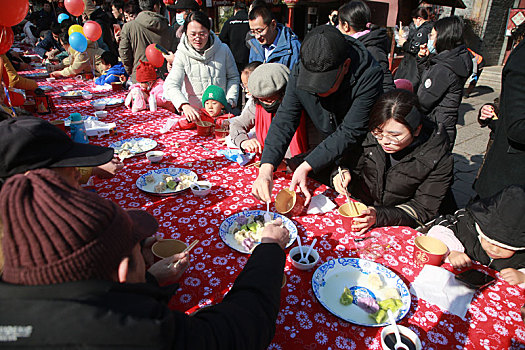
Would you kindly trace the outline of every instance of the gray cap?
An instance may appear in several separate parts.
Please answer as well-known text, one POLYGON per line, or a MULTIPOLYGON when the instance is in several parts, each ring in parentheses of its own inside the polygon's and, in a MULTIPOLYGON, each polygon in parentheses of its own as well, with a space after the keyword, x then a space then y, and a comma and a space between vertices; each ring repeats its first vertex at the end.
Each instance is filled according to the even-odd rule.
POLYGON ((250 75, 248 81, 248 91, 256 98, 265 98, 274 95, 281 90, 286 87, 290 72, 288 67, 279 63, 265 63, 256 68, 250 75))

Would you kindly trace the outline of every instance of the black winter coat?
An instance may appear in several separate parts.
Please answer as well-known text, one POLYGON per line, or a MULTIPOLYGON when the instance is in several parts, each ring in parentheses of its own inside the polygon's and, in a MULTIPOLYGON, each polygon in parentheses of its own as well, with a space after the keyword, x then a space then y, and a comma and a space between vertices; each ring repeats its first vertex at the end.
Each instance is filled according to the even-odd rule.
POLYGON ((232 53, 239 69, 243 69, 246 64, 248 63, 250 50, 246 45, 245 37, 250 30, 247 11, 243 10, 239 10, 236 14, 227 20, 224 24, 219 35, 220 40, 228 45, 232 53))
POLYGON ((362 42, 366 48, 380 65, 383 72, 383 91, 387 92, 395 88, 394 81, 389 68, 388 55, 390 48, 390 41, 384 28, 375 27, 368 33, 358 38, 358 40, 362 42))
POLYGON ((90 20, 96 21, 100 25, 102 30, 102 34, 101 39, 106 45, 110 52, 118 56, 118 47, 113 34, 113 25, 112 27, 113 22, 110 16, 99 7, 90 15, 90 20))
POLYGON ((202 310, 193 316, 189 316, 179 311, 171 311, 166 304, 170 296, 161 288, 146 284, 123 284, 106 281, 85 281, 43 286, 23 286, 0 283, 0 329, 6 325, 19 327, 12 342, 0 337, 0 349, 16 348, 85 349, 236 349, 266 349, 273 338, 280 301, 280 292, 286 253, 276 244, 262 244, 256 248, 228 294, 221 303, 202 310))
POLYGON ((303 64, 296 64, 291 72, 283 100, 270 126, 265 142, 261 162, 273 164, 276 170, 282 160, 294 134, 299 125, 303 109, 308 115, 314 126, 322 136, 324 140, 303 159, 309 163, 315 173, 327 167, 329 172, 333 163, 362 142, 367 132, 370 111, 382 88, 382 80, 383 74, 380 67, 361 42, 351 37, 345 36, 348 43, 349 55, 351 62, 349 71, 345 76, 339 89, 327 97, 322 98, 313 93, 297 88, 296 81, 303 64))
POLYGON ((411 81, 415 92, 417 90, 420 80, 418 71, 416 58, 419 51, 420 45, 427 43, 429 35, 433 27, 433 22, 428 21, 423 23, 420 27, 416 28, 413 23, 411 23, 407 40, 402 47, 404 54, 404 56, 395 74, 395 79, 407 79, 411 81))
POLYGON ((408 153, 404 156, 398 162, 387 169, 387 155, 373 135, 369 133, 362 146, 363 151, 355 169, 351 170, 352 179, 350 185, 350 193, 365 204, 376 208, 377 214, 376 226, 405 226, 418 227, 418 222, 423 223, 435 217, 446 193, 451 184, 453 173, 453 158, 449 150, 448 140, 443 126, 439 125, 436 130, 430 123, 425 123, 419 137, 421 143, 416 146, 408 146, 408 153), (408 215, 406 211, 410 212, 412 216, 408 215))
POLYGON ((486 155, 485 161, 474 187, 480 198, 487 198, 498 192, 508 185, 513 184, 525 185, 525 64, 525 42, 521 42, 510 55, 502 73, 502 87, 500 101, 500 109, 498 117, 494 124, 495 130, 494 141, 486 155))
POLYGON ((464 44, 451 50, 446 50, 435 55, 419 60, 419 68, 421 72, 421 82, 417 94, 422 111, 434 122, 443 124, 450 139, 451 150, 455 142, 456 134, 456 125, 458 118, 458 112, 461 102, 463 94, 463 88, 467 79, 472 73, 472 59, 464 44))

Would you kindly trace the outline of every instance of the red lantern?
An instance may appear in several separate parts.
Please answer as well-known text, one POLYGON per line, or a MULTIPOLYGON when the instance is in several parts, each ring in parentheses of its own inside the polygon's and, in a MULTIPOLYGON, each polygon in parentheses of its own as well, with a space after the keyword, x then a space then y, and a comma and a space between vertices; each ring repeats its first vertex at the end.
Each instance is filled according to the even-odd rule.
POLYGON ((14 35, 12 30, 11 27, 6 27, 0 26, 0 54, 5 54, 11 47, 13 43, 14 39, 14 35))
POLYGON ((84 11, 85 5, 83 1, 84 0, 65 0, 64 3, 66 9, 71 15, 76 16, 81 16, 84 11))
POLYGON ((156 50, 155 44, 152 44, 148 45, 145 51, 146 57, 149 63, 150 62, 154 67, 158 67, 157 68, 162 66, 164 62, 164 58, 161 52, 157 49, 156 50))
POLYGON ((22 21, 28 13, 29 5, 29 0, 0 0, 0 8, 3 8, 0 12, 0 25, 3 26, 10 27, 16 25, 22 21))
POLYGON ((96 21, 90 21, 92 20, 85 22, 83 27, 83 31, 86 38, 92 41, 97 41, 102 35, 102 30, 100 26, 96 21))

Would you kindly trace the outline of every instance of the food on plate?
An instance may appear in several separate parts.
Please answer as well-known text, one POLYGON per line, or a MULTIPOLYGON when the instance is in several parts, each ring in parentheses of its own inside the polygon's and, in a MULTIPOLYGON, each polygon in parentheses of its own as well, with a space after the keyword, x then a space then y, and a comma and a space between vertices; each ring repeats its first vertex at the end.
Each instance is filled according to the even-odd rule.
POLYGON ((166 186, 166 182, 162 181, 160 181, 154 188, 154 192, 157 193, 161 193, 165 191, 166 191, 167 187, 166 186))
POLYGON ((228 229, 228 233, 234 236, 234 239, 247 250, 250 251, 255 247, 255 244, 261 242, 262 232, 264 227, 273 222, 273 220, 265 221, 264 215, 248 215, 250 216, 239 215, 234 222, 228 229))
POLYGON ((387 310, 389 309, 394 313, 398 310, 403 306, 403 302, 399 299, 395 299, 391 298, 393 299, 388 299, 378 302, 379 307, 378 311, 372 314, 370 314, 370 317, 375 320, 376 323, 382 323, 386 321, 388 317, 387 310))
POLYGON ((340 303, 343 305, 348 305, 352 304, 353 300, 353 297, 351 291, 346 287, 344 287, 344 290, 340 298, 340 303))
MULTIPOLYGON (((154 193, 162 193, 168 191, 178 191, 183 190, 189 187, 194 182, 194 178, 192 175, 182 174, 177 176, 173 176, 168 174, 158 174, 160 180, 154 188, 154 193)), ((155 176, 155 174, 152 174, 145 177, 146 183, 154 183, 159 180, 155 176)))
POLYGON ((396 288, 390 288, 386 287, 388 288, 383 288, 379 290, 376 294, 382 299, 384 300, 387 299, 401 299, 399 292, 396 288))
POLYGON ((152 175, 147 175, 145 178, 146 183, 154 183, 155 181, 155 177, 152 175))
POLYGON ((375 298, 369 295, 367 296, 361 296, 357 295, 355 299, 355 304, 368 313, 373 314, 371 313, 376 313, 380 308, 375 298))
POLYGON ((81 96, 86 92, 82 91, 70 91, 66 92, 63 96, 70 97, 77 97, 81 96))
POLYGON ((379 290, 383 288, 384 284, 382 279, 380 275, 376 273, 370 273, 370 274, 362 276, 358 283, 365 286, 370 289, 375 290, 379 290))

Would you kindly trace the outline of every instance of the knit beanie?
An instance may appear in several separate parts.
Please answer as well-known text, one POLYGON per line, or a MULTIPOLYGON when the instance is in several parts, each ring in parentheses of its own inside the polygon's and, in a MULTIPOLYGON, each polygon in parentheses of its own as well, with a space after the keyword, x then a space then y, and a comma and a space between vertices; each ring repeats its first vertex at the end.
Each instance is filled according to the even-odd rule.
POLYGON ((279 63, 267 63, 261 65, 254 70, 249 77, 248 82, 248 89, 254 98, 264 98, 272 96, 286 87, 290 72, 288 67, 279 63))
POLYGON ((224 90, 220 87, 215 85, 211 85, 203 92, 202 103, 203 107, 205 103, 208 100, 214 100, 222 104, 224 108, 228 105, 228 104, 224 90))
POLYGON ((140 60, 136 70, 136 79, 138 83, 144 82, 155 81, 157 78, 157 74, 154 66, 150 63, 149 62, 140 60))
POLYGON ((97 194, 73 187, 51 169, 39 169, 12 176, 4 185, 0 193, 0 210, 3 227, 2 247, 4 255, 4 269, 2 278, 6 283, 25 285, 44 285, 85 280, 111 280, 118 270, 118 265, 123 258, 130 255, 134 246, 143 239, 155 233, 158 225, 154 217, 145 211, 135 210, 125 211, 111 201, 101 198, 97 194))

